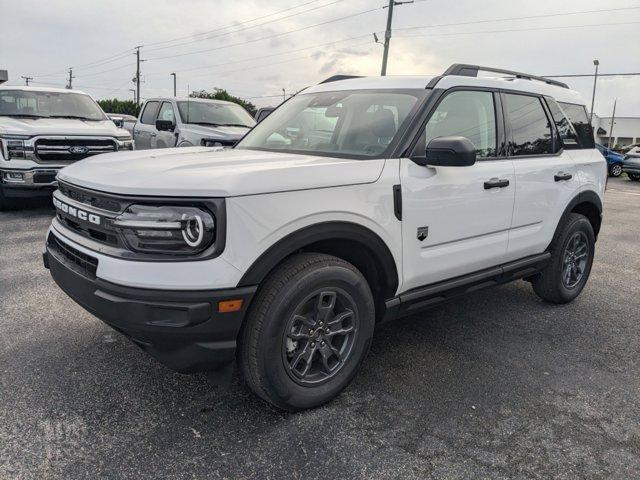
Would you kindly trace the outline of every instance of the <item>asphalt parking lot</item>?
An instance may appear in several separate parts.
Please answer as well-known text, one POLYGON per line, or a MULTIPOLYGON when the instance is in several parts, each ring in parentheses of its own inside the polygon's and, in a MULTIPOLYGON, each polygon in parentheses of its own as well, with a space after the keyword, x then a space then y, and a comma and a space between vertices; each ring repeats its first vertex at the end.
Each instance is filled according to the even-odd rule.
POLYGON ((369 478, 373 479, 408 478, 639 478, 640 470, 640 184, 617 178, 609 182, 604 223, 591 278, 583 294, 571 305, 553 306, 540 301, 525 281, 503 286, 379 328, 366 364, 352 385, 335 401, 317 410, 286 415, 257 400, 237 379, 226 392, 208 383, 204 375, 184 376, 165 369, 132 344, 84 311, 58 289, 43 266, 40 251, 53 211, 43 205, 0 215, 0 479, 192 478, 369 478))

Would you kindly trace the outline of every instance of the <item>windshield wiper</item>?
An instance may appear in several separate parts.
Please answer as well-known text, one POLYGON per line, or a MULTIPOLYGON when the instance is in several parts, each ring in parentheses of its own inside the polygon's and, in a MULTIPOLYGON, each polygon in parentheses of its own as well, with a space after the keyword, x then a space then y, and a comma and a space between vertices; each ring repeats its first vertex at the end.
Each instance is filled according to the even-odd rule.
POLYGON ((96 119, 83 116, 73 115, 52 115, 48 118, 55 118, 76 119, 83 120, 96 121, 101 121, 98 119, 96 119))
POLYGON ((221 125, 217 123, 205 122, 187 122, 190 124, 195 124, 200 125, 217 127, 221 125))
POLYGON ((222 124, 219 124, 219 126, 230 126, 245 127, 249 128, 249 126, 244 124, 226 123, 222 124))

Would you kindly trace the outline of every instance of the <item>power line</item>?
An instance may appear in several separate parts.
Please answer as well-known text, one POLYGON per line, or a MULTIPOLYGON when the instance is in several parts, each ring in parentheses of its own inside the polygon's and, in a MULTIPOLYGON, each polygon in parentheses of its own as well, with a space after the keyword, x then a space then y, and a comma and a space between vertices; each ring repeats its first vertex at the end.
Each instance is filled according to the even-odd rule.
POLYGON ((572 15, 609 12, 631 10, 640 9, 640 7, 622 7, 622 8, 590 10, 567 12, 559 12, 551 14, 532 15, 517 17, 511 17, 495 19, 488 19, 472 21, 452 23, 442 24, 435 24, 419 26, 399 27, 394 30, 407 30, 429 28, 433 28, 453 26, 458 26, 476 24, 508 21, 554 17, 572 15))
MULTIPOLYGON (((260 27, 272 23, 313 11, 318 10, 344 1, 346 0, 334 0, 329 3, 291 14, 275 19, 231 31, 218 34, 181 43, 154 48, 145 50, 148 52, 177 47, 224 36, 260 27)), ((231 27, 222 27, 226 29, 231 27)), ((211 34, 217 30, 212 31, 211 34)))
POLYGON ((222 46, 206 49, 158 57, 153 57, 148 60, 150 61, 180 57, 184 56, 210 52, 256 42, 269 39, 275 38, 324 25, 351 18, 382 9, 382 7, 377 7, 372 9, 367 10, 348 15, 311 25, 275 34, 233 44, 222 45, 222 46))
POLYGON ((231 24, 207 31, 192 35, 183 36, 168 40, 151 43, 144 44, 143 46, 148 47, 172 42, 190 38, 197 36, 205 35, 236 26, 239 26, 248 23, 266 18, 298 8, 314 3, 321 1, 322 0, 312 0, 299 5, 281 10, 265 15, 251 19, 242 21, 235 24, 231 24))

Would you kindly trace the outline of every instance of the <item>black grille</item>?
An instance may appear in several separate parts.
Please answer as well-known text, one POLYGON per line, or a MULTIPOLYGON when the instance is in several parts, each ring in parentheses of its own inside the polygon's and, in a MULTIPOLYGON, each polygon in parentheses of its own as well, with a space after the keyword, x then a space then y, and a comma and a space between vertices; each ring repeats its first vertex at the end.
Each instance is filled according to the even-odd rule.
POLYGON ((117 145, 113 140, 105 139, 70 139, 45 138, 39 139, 35 142, 35 154, 39 161, 46 162, 72 162, 83 159, 96 154, 112 152, 117 151, 117 145))
POLYGON ((95 279, 98 264, 98 260, 91 256, 87 255, 57 239, 53 234, 50 234, 47 241, 49 249, 66 265, 73 270, 82 275, 89 278, 95 279))
POLYGON ((36 183, 51 183, 55 181, 56 174, 54 173, 35 173, 33 176, 33 182, 36 183))
POLYGON ((96 208, 113 212, 121 212, 121 206, 119 202, 115 200, 78 189, 67 185, 63 183, 60 183, 58 189, 67 197, 80 203, 92 206, 96 208))

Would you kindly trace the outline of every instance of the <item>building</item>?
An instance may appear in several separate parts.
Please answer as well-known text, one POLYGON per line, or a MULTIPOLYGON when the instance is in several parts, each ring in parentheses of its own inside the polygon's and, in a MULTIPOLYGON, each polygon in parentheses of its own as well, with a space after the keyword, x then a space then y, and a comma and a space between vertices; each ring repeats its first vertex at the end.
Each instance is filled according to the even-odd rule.
MULTIPOLYGON (((613 130, 613 139, 612 144, 615 148, 619 148, 640 142, 640 116, 636 117, 620 117, 616 116, 614 121, 613 130)), ((611 125, 611 117, 600 117, 594 115, 593 120, 593 124, 597 142, 608 147, 611 125)))

